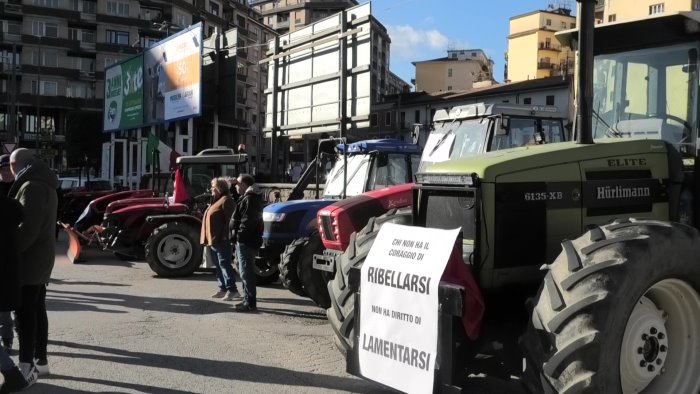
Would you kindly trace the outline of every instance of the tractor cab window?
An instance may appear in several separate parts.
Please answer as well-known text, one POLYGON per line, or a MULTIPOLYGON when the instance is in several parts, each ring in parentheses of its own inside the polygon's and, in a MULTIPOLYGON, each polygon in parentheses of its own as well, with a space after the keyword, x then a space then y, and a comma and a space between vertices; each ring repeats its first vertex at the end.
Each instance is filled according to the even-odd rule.
POLYGON ((376 155, 370 178, 369 188, 373 190, 406 183, 410 181, 409 176, 409 166, 408 157, 404 154, 385 154, 381 153, 376 155))
POLYGON ((435 130, 431 132, 426 142, 420 164, 419 172, 430 164, 453 159, 473 156, 484 152, 488 137, 488 131, 493 123, 492 118, 480 118, 476 119, 457 120, 450 122, 446 122, 435 125, 435 130))
POLYGON ((696 136, 694 131, 697 127, 698 59, 698 49, 696 44, 681 44, 672 46, 596 56, 594 65, 593 134, 595 138, 608 138, 612 137, 654 139, 662 139, 673 145, 684 155, 693 155, 696 136))
POLYGON ((217 176, 220 170, 220 164, 192 164, 185 167, 183 173, 183 178, 188 194, 193 197, 210 193, 211 180, 217 176))
MULTIPOLYGON (((346 195, 351 196, 358 195, 364 192, 371 159, 371 155, 367 154, 358 154, 347 157, 347 182, 346 195)), ((344 159, 340 156, 327 176, 327 182, 324 191, 324 198, 332 198, 341 196, 343 192, 343 183, 344 159)))

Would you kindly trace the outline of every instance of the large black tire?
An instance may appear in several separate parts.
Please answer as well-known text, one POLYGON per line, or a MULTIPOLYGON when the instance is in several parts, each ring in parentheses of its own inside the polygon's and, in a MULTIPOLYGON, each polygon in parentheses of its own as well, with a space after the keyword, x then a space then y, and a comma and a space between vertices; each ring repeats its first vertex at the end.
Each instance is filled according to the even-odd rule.
POLYGON ((279 266, 279 276, 280 280, 285 287, 293 293, 300 296, 305 297, 307 296, 297 273, 297 264, 306 244, 308 243, 308 238, 300 238, 295 240, 290 244, 286 246, 284 251, 281 256, 279 266))
POLYGON ((191 275, 201 264, 202 260, 203 247, 199 243, 199 233, 193 226, 178 222, 169 222, 155 229, 146 241, 145 250, 146 259, 150 267, 158 276, 167 277, 179 277, 191 275))
POLYGON ((655 221, 623 220, 594 229, 573 241, 565 241, 560 256, 549 266, 532 312, 530 324, 522 341, 526 354, 530 387, 542 392, 559 393, 698 393, 700 388, 700 376, 697 372, 700 346, 699 326, 700 318, 700 237, 695 229, 679 224, 655 221))
POLYGON ((350 283, 348 275, 352 268, 361 268, 382 225, 386 223, 408 224, 412 222, 411 209, 393 209, 380 216, 371 218, 363 229, 351 235, 348 249, 342 254, 336 267, 334 278, 329 282, 327 286, 331 301, 331 307, 327 309, 327 316, 334 331, 336 345, 342 352, 346 352, 354 348, 354 340, 355 294, 359 289, 359 283, 350 283))
POLYGON ((313 254, 323 254, 323 245, 317 230, 310 234, 308 241, 304 247, 297 264, 297 273, 305 293, 320 307, 327 310, 331 305, 330 297, 327 288, 327 284, 330 278, 324 275, 322 271, 313 268, 313 254))

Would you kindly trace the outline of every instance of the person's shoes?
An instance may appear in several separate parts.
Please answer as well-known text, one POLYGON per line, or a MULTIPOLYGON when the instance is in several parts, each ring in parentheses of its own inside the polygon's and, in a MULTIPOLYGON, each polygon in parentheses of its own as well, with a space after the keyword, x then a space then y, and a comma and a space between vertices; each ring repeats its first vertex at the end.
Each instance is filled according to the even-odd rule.
POLYGON ((39 374, 37 369, 33 364, 20 362, 18 366, 19 370, 23 377, 26 382, 25 388, 33 385, 38 379, 39 374))
POLYGON ((41 376, 49 375, 50 371, 48 363, 46 359, 39 359, 35 360, 35 366, 38 372, 38 375, 41 376))
POLYGON ((237 299, 241 298, 241 297, 240 293, 236 290, 231 291, 230 289, 229 291, 227 291, 225 296, 223 299, 223 301, 234 301, 232 300, 237 299))
POLYGON ((257 310, 256 306, 249 305, 245 303, 242 302, 235 305, 235 310, 238 312, 253 312, 257 310))
POLYGON ((225 297, 226 293, 226 291, 222 290, 220 290, 213 294, 212 294, 211 298, 221 298, 225 297))

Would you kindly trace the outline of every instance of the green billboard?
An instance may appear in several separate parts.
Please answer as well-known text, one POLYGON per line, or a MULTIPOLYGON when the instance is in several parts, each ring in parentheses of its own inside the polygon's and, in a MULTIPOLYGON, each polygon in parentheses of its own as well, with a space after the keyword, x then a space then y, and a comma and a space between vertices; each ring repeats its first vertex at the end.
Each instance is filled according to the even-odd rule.
POLYGON ((143 102, 144 98, 143 89, 143 55, 140 54, 128 60, 108 68, 105 73, 104 127, 104 131, 115 131, 139 127, 144 124, 143 102))

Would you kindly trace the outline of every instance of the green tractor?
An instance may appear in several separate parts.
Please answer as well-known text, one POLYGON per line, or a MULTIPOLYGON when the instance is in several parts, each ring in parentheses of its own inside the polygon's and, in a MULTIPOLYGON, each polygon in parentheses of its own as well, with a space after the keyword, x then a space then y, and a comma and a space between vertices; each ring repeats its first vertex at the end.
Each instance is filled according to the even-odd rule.
MULTIPOLYGON (((477 283, 486 308, 478 340, 458 335, 441 339, 441 367, 474 365, 477 354, 487 353, 489 349, 502 349, 504 371, 521 376, 531 392, 574 393, 700 393, 700 235, 695 227, 699 224, 700 178, 697 171, 699 102, 698 53, 700 46, 700 13, 694 12, 593 27, 594 0, 581 0, 581 30, 559 36, 565 44, 575 40, 581 55, 578 97, 577 141, 517 148, 434 164, 418 175, 412 210, 413 225, 445 229, 461 228, 462 256, 477 283)), ((354 270, 360 267, 381 225, 397 212, 388 212, 351 237, 350 253, 354 270)), ((457 384, 467 373, 450 371, 441 384, 457 384)))

